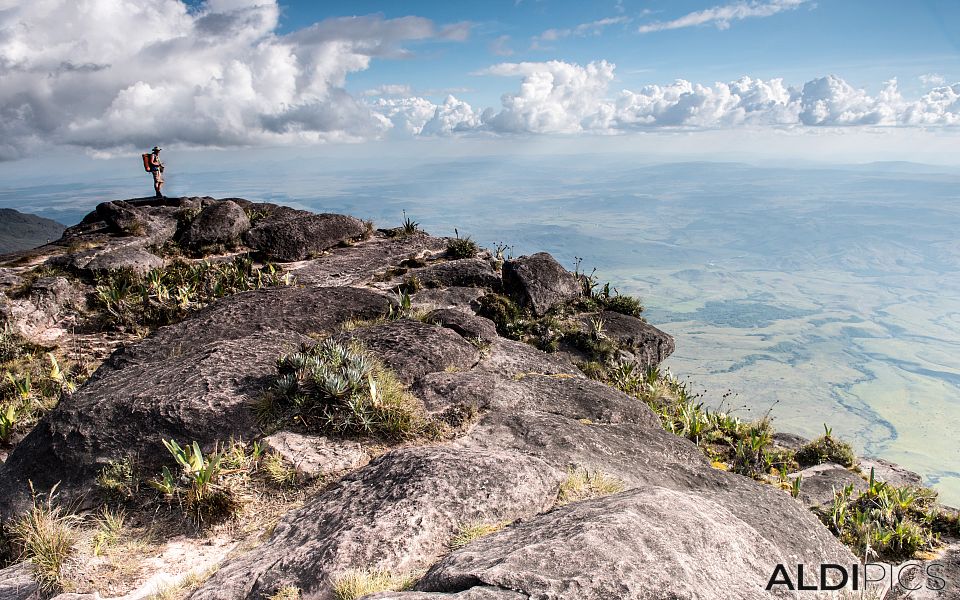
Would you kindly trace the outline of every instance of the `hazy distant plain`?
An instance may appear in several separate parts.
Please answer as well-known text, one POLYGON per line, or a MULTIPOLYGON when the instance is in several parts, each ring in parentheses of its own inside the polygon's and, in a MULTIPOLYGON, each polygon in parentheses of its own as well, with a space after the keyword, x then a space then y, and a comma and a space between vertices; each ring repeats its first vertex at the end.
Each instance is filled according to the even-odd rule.
MULTIPOLYGON (((455 227, 490 247, 503 242, 514 256, 546 249, 572 269, 577 259, 623 291, 644 297, 649 320, 677 337, 677 351, 667 366, 705 392, 705 402, 716 404, 727 389, 736 393, 725 402, 749 419, 771 412, 779 429, 817 436, 825 422, 864 452, 890 459, 921 472, 949 503, 960 505, 960 245, 960 172, 900 163, 851 167, 761 168, 738 164, 706 163, 639 165, 615 155, 584 158, 483 158, 388 168, 364 163, 348 167, 289 161, 234 170, 170 172, 169 194, 238 196, 372 218, 382 227, 399 224, 404 210, 433 234, 453 235, 455 227)), ((147 180, 121 177, 96 182, 24 183, 0 191, 0 205, 26 209, 66 222, 76 221, 98 201, 140 195, 150 190, 147 180)))

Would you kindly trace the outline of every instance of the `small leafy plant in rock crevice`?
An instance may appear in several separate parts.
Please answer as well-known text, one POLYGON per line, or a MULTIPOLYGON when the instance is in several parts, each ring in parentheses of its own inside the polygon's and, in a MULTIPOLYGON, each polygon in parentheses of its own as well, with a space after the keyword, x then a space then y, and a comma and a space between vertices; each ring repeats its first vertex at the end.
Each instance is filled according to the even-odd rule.
POLYGON ((479 246, 469 236, 461 238, 457 229, 455 229, 455 237, 448 241, 446 252, 447 256, 453 259, 475 258, 479 251, 479 246))
POLYGON ((163 440, 164 445, 177 463, 174 471, 164 465, 160 477, 150 481, 151 485, 168 497, 180 501, 183 505, 186 512, 195 518, 198 523, 220 520, 238 513, 242 504, 237 492, 229 481, 222 480, 225 471, 222 465, 225 455, 217 450, 205 455, 196 441, 183 447, 175 440, 163 440))
POLYGON ((270 391, 260 404, 261 420, 303 424, 312 429, 346 435, 374 435, 396 440, 432 434, 431 421, 425 417, 420 402, 406 390, 395 375, 374 358, 358 342, 346 343, 327 338, 313 345, 302 345, 298 351, 281 357, 277 362, 277 375, 270 391))

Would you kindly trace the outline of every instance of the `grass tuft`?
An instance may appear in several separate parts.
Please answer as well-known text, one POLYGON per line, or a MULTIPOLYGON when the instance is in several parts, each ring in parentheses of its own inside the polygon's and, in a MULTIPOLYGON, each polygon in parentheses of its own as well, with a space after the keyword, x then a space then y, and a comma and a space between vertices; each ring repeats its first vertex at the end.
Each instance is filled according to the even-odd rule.
POLYGON ((12 530, 14 541, 21 551, 20 558, 31 562, 37 582, 45 589, 54 589, 60 586, 63 567, 76 550, 78 517, 69 514, 60 506, 55 504, 55 487, 43 502, 34 491, 33 505, 26 514, 14 523, 12 530))
POLYGON ((560 486, 556 503, 558 506, 620 492, 624 490, 625 486, 622 480, 598 470, 591 472, 585 468, 579 467, 569 469, 566 477, 560 486))
POLYGON ((411 574, 394 574, 388 571, 380 569, 353 569, 336 576, 333 581, 334 600, 355 600, 363 596, 379 592, 390 591, 403 591, 411 588, 416 580, 411 574))
POLYGON ((300 588, 293 586, 284 586, 271 596, 270 596, 268 600, 300 600, 302 596, 300 588))
POLYGON ((505 527, 507 523, 489 523, 478 521, 465 523, 460 526, 458 531, 451 540, 449 545, 452 550, 457 550, 467 545, 473 541, 479 538, 501 530, 505 527))

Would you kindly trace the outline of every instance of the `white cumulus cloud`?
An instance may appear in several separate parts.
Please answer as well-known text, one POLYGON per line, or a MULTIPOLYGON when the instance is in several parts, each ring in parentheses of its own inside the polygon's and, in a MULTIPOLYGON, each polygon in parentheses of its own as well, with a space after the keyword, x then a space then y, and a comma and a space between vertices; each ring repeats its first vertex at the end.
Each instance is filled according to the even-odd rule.
POLYGON ((73 144, 101 151, 152 145, 157 142, 223 146, 306 141, 365 139, 381 135, 390 125, 343 89, 347 75, 367 68, 373 58, 396 58, 408 55, 402 44, 409 40, 463 40, 470 33, 468 22, 440 27, 421 17, 387 19, 380 15, 328 19, 286 35, 277 34, 279 10, 275 0, 208 0, 195 9, 178 0, 76 2, 72 0, 19 2, 0 12, 0 160, 17 158, 50 144, 73 144))
POLYGON ((819 78, 792 87, 779 78, 764 80, 744 76, 736 80, 705 85, 680 79, 665 85, 651 84, 635 90, 611 91, 616 66, 603 60, 583 66, 559 61, 496 64, 475 74, 521 78, 518 91, 502 95, 500 108, 476 109, 452 96, 439 106, 424 99, 382 100, 371 107, 402 129, 426 136, 470 132, 536 134, 584 132, 602 134, 641 130, 675 129, 698 130, 744 127, 779 128, 960 126, 960 84, 936 87, 912 102, 903 98, 894 79, 884 83, 878 93, 873 95, 834 75, 819 78))

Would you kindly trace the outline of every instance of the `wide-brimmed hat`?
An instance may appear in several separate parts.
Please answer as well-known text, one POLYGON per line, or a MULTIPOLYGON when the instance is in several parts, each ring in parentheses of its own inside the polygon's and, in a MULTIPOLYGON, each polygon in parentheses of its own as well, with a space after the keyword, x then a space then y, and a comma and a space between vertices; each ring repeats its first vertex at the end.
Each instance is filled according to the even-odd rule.
POLYGON ((152 149, 153 152, 157 152, 163 150, 160 147, 156 146, 152 149))

